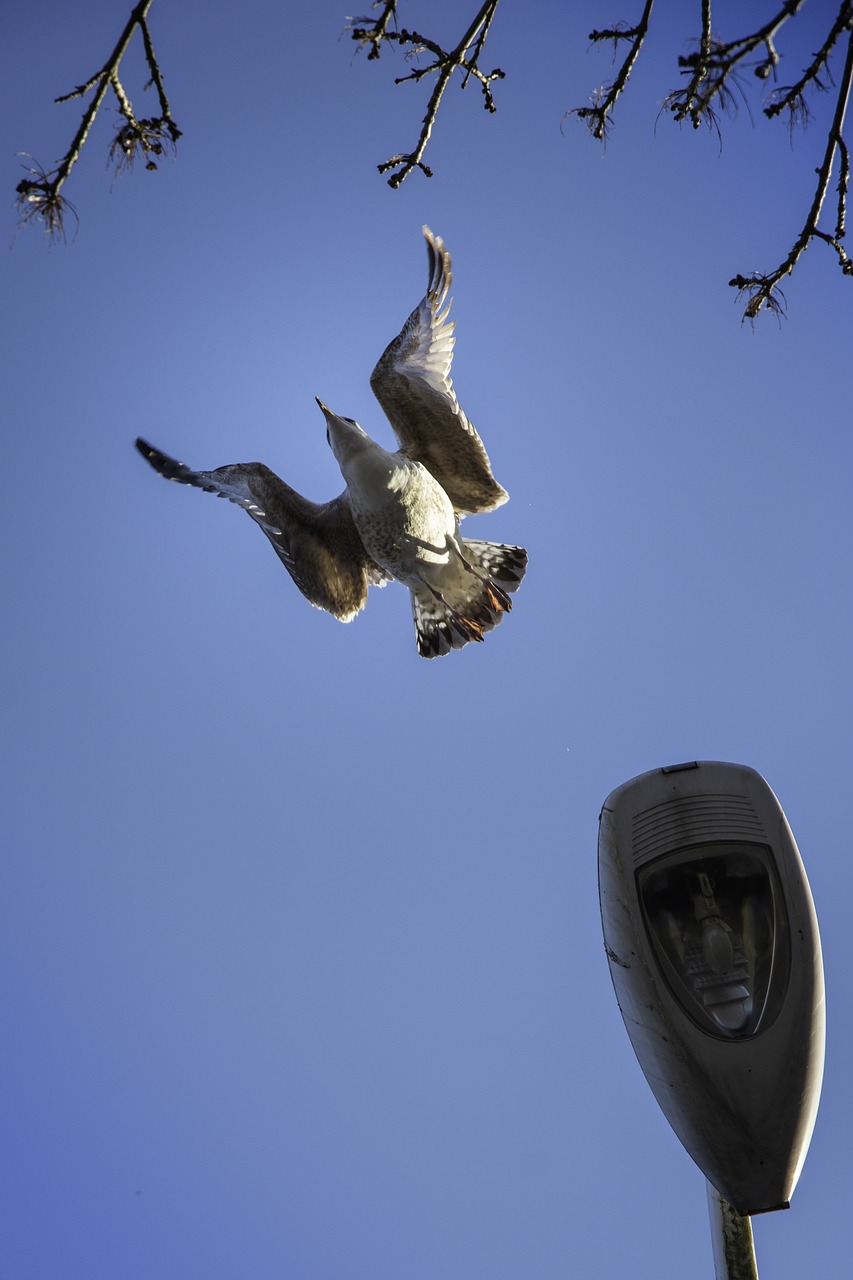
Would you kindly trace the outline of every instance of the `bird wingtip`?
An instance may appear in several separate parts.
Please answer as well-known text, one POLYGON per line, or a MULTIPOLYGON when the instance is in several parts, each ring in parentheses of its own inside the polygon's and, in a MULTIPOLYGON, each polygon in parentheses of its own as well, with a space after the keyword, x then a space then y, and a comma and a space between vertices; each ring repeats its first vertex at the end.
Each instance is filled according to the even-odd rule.
POLYGON ((446 252, 446 246, 441 236, 434 233, 428 225, 424 224, 422 228, 422 232, 427 242, 429 254, 435 254, 438 259, 442 258, 446 252))

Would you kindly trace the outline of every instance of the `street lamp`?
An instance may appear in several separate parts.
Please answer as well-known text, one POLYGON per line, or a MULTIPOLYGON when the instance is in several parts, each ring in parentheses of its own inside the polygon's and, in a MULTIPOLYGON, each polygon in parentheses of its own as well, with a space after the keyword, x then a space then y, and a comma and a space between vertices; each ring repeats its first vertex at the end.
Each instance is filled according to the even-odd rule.
POLYGON ((650 771, 614 790, 602 806, 599 835, 599 886, 604 940, 616 996, 636 1055, 664 1114, 707 1180, 718 1277, 755 1276, 754 1263, 725 1261, 726 1253, 752 1254, 749 1215, 787 1207, 802 1168, 816 1117, 823 1069, 825 1028, 823 972, 817 921, 805 871, 783 811, 767 783, 752 768, 715 762, 694 762, 650 771))

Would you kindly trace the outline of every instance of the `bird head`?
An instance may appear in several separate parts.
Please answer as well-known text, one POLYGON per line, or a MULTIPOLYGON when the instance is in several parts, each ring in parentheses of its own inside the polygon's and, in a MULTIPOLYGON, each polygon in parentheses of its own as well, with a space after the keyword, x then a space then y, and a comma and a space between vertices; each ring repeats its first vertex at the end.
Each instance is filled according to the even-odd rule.
POLYGON ((351 419, 340 417, 332 412, 320 399, 316 398, 326 420, 326 438, 340 466, 369 443, 370 439, 357 422, 351 419))

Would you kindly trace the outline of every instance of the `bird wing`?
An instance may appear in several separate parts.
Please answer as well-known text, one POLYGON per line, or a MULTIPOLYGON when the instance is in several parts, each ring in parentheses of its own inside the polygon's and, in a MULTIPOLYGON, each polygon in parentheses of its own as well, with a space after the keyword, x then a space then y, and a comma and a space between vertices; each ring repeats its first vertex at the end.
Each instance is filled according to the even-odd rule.
POLYGON ((422 464, 436 477, 460 514, 490 511, 507 500, 508 493, 494 480, 488 456, 479 435, 458 404, 450 376, 455 323, 447 320, 450 308, 447 298, 452 279, 451 259, 442 239, 436 236, 426 226, 422 229, 428 245, 429 277, 426 295, 409 317, 397 338, 386 348, 371 375, 371 385, 400 442, 401 452, 422 464))
POLYGON ((262 529, 300 591, 315 606, 348 623, 366 604, 369 585, 384 585, 389 576, 368 556, 354 523, 345 493, 325 504, 316 504, 301 496, 262 463, 234 464, 211 471, 194 471, 138 438, 135 446, 155 470, 165 478, 201 488, 241 506, 262 529))

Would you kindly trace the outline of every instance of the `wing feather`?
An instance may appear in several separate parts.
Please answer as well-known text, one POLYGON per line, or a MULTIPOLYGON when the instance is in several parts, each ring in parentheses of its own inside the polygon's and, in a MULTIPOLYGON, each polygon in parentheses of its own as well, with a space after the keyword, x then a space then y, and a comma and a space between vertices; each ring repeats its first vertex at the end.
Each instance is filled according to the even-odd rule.
POLYGON ((386 348, 371 375, 371 385, 398 438, 403 453, 426 466, 444 488, 459 513, 490 511, 507 500, 508 494, 493 478, 490 462, 479 435, 458 404, 451 377, 455 322, 448 320, 450 305, 448 295, 452 279, 452 261, 442 239, 423 227, 429 259, 428 292, 409 317, 397 338, 386 348))
POLYGON ((345 493, 325 504, 315 504, 296 492, 262 463, 233 464, 210 471, 194 471, 138 438, 135 446, 157 472, 168 479, 198 487, 230 501, 243 508, 262 529, 301 593, 316 607, 327 611, 347 623, 366 605, 369 585, 384 585, 389 577, 368 555, 358 534, 345 493))

